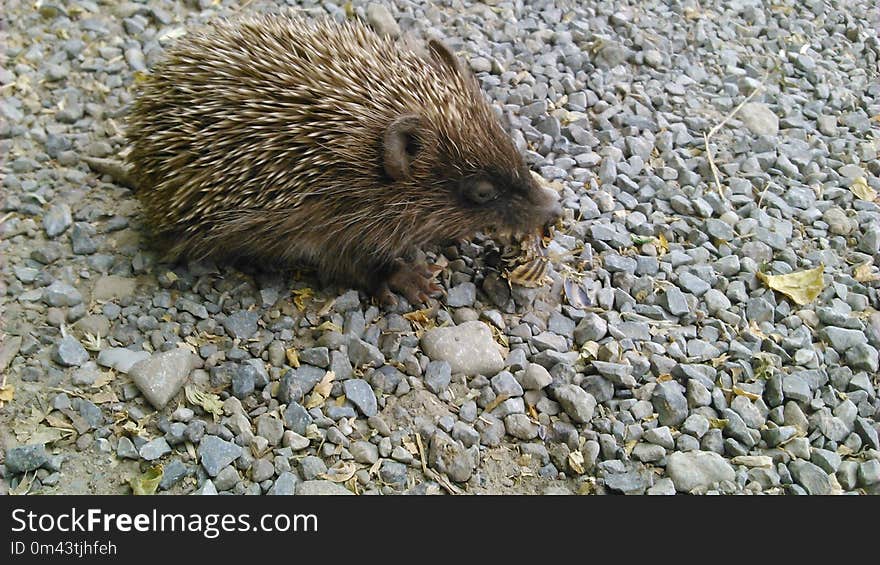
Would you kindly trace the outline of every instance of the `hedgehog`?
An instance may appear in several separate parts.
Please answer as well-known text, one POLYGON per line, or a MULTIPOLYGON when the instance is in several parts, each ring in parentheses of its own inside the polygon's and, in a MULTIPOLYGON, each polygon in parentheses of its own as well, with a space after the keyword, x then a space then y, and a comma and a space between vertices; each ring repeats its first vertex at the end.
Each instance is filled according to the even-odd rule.
POLYGON ((527 235, 553 223, 562 211, 555 192, 538 184, 481 90, 475 76, 442 41, 430 40, 416 44, 381 36, 359 21, 307 20, 297 16, 263 15, 221 21, 181 37, 141 83, 129 116, 127 133, 131 147, 127 162, 148 224, 171 258, 241 260, 267 265, 310 265, 326 280, 362 288, 386 304, 397 304, 396 292, 415 305, 442 291, 433 279, 440 268, 425 261, 424 248, 470 238, 478 232, 527 235))

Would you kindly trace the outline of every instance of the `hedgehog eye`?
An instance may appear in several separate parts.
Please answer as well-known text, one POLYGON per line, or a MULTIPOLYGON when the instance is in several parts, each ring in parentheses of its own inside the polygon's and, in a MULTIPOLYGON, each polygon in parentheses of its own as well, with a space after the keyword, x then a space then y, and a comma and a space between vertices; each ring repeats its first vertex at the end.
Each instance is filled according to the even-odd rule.
POLYGON ((478 181, 468 185, 465 191, 465 197, 475 204, 480 205, 486 204, 498 198, 499 194, 497 190, 493 184, 487 181, 478 181))

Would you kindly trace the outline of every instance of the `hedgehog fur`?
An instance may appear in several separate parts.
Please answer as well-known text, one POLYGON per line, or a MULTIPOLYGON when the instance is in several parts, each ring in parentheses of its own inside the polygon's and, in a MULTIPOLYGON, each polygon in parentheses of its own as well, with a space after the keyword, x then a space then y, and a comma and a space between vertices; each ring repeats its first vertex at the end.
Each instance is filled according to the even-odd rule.
POLYGON ((431 40, 420 50, 375 33, 363 23, 265 15, 220 22, 182 37, 143 81, 129 117, 127 134, 132 146, 128 159, 148 223, 167 245, 171 257, 241 259, 267 264, 309 263, 327 279, 363 287, 392 302, 391 290, 403 293, 412 303, 439 289, 430 280, 433 270, 414 261, 415 251, 427 245, 466 238, 488 227, 511 233, 531 232, 552 221, 560 212, 554 193, 538 185, 472 76, 444 44, 431 40))

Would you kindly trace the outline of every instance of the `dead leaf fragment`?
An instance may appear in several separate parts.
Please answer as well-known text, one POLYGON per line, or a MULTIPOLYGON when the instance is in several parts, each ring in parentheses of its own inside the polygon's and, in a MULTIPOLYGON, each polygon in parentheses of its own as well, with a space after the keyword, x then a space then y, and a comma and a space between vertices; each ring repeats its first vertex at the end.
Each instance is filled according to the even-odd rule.
POLYGON ((300 362, 298 358, 298 354, 295 348, 289 348, 285 350, 287 360, 289 365, 295 368, 300 368, 300 362))
POLYGON ((9 402, 13 400, 15 388, 12 384, 8 385, 0 386, 0 402, 9 402))
POLYGON ((152 467, 142 474, 132 478, 129 482, 134 495, 154 495, 163 476, 164 469, 161 464, 152 467))
POLYGON ((855 196, 862 200, 869 201, 874 201, 878 195, 877 191, 869 186, 865 177, 858 177, 852 181, 850 188, 855 196))
POLYGON ((217 394, 203 392, 192 385, 184 387, 186 400, 191 404, 202 407, 205 411, 212 414, 215 420, 218 420, 222 414, 222 402, 217 394))
POLYGON ((853 278, 859 282, 872 282, 880 280, 880 273, 874 272, 872 268, 873 266, 870 261, 861 264, 853 270, 853 278))
POLYGON ((352 461, 340 461, 329 468, 327 472, 321 475, 322 478, 338 483, 344 483, 353 477, 357 470, 357 466, 352 461))
POLYGON ((585 470, 583 466, 584 458, 582 452, 578 450, 569 453, 568 458, 569 467, 579 475, 584 474, 585 470))
POLYGON ((795 272, 783 275, 767 275, 758 271, 757 276, 766 286, 783 294, 794 300, 796 304, 803 306, 813 301, 824 288, 823 274, 825 265, 820 266, 810 270, 795 272))
POLYGON ((332 389, 332 385, 335 378, 335 373, 332 371, 327 371, 325 375, 319 383, 315 385, 304 406, 309 409, 323 406, 329 396, 332 389))

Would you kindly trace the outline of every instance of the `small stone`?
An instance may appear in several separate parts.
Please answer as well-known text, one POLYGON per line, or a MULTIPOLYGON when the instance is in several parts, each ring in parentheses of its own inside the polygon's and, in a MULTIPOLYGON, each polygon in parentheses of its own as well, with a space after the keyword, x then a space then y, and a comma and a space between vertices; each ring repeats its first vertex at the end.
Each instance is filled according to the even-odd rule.
POLYGON ((704 294, 711 288, 710 284, 701 278, 694 275, 688 272, 682 272, 678 278, 678 285, 685 290, 698 297, 700 297, 704 294))
MULTIPOLYGON (((470 478, 476 467, 478 455, 473 452, 476 447, 465 449, 462 444, 454 440, 443 432, 438 430, 432 437, 430 444, 428 461, 430 465, 439 471, 448 475, 451 480, 458 482, 465 482, 470 478)), ((502 434, 504 429, 502 424, 502 434)))
POLYGON ((378 412, 377 401, 375 394, 369 384, 364 379, 349 379, 343 382, 343 386, 346 397, 349 400, 367 417, 375 416, 378 412))
POLYGON ((679 452, 672 453, 667 459, 666 473, 672 480, 677 491, 686 493, 698 489, 709 489, 723 481, 733 482, 735 478, 735 472, 732 466, 722 457, 718 453, 703 451, 693 451, 685 453, 679 452))
POLYGON ((75 306, 83 302, 81 293, 77 289, 70 285, 56 280, 43 290, 42 298, 49 306, 58 307, 64 307, 75 306))
POLYGON ((867 338, 862 331, 835 327, 826 327, 819 331, 819 337, 828 343, 839 353, 844 353, 849 349, 857 345, 863 345, 867 344, 867 338))
POLYGON ((858 479, 860 486, 867 487, 880 483, 880 462, 876 459, 870 459, 859 464, 858 473, 858 479))
POLYGON ((376 2, 371 2, 367 7, 366 13, 367 21, 372 28, 380 35, 386 35, 395 38, 399 37, 401 32, 400 27, 384 3, 376 2))
POLYGON ((476 297, 476 285, 471 282, 464 282, 450 289, 449 290, 446 299, 447 305, 451 307, 460 307, 471 306, 474 304, 476 297))
POLYGON ((738 116, 748 130, 754 134, 760 136, 774 136, 778 133, 779 127, 779 120, 775 113, 765 103, 751 102, 742 106, 738 116))
POLYGON ((171 488, 185 477, 190 474, 190 469, 179 459, 174 458, 168 464, 164 465, 162 478, 158 487, 162 490, 167 490, 171 488))
POLYGON ((667 381, 658 384, 654 390, 651 400, 655 410, 658 414, 658 420, 661 425, 668 426, 677 427, 683 423, 688 415, 688 405, 687 400, 681 390, 681 386, 676 381, 667 381))
POLYGON ((161 437, 150 441, 141 446, 139 453, 140 457, 147 461, 152 461, 161 457, 171 452, 171 448, 163 436, 161 437))
POLYGON ((407 473, 407 467, 405 464, 395 461, 385 459, 382 463, 379 469, 379 476, 382 481, 391 484, 398 485, 402 485, 406 483, 407 473))
POLYGON ((451 381, 451 367, 449 363, 445 361, 430 361, 427 367, 424 378, 426 387, 433 393, 438 394, 442 392, 448 388, 451 381))
POLYGON ((574 420, 579 423, 587 423, 592 419, 597 403, 596 399, 590 394, 580 387, 572 384, 563 384, 555 389, 554 392, 556 399, 560 404, 565 412, 574 420))
POLYGON ((282 440, 284 432, 283 422, 276 417, 268 414, 263 414, 256 418, 256 425, 257 435, 263 437, 268 441, 269 445, 276 446, 280 444, 282 440))
POLYGON ((546 387, 552 383, 552 377, 546 368, 536 363, 531 363, 524 371, 519 381, 523 388, 527 390, 540 390, 546 387))
POLYGON ((300 435, 306 434, 306 427, 314 421, 306 409, 301 405, 295 402, 290 402, 284 412, 282 416, 286 427, 300 435))
POLYGON ((578 345, 583 345, 583 343, 590 341, 600 341, 607 333, 607 322, 597 314, 593 313, 588 313, 578 324, 574 331, 574 339, 578 345))
POLYGON ((664 293, 664 298, 667 310, 674 316, 680 316, 690 313, 690 308, 684 295, 679 288, 673 286, 669 286, 664 293))
POLYGON ((506 371, 502 371, 493 377, 490 382, 493 390, 499 395, 505 394, 509 397, 519 397, 524 395, 523 387, 516 380, 510 372, 506 371))
POLYGON ((242 453, 242 448, 234 443, 222 439, 213 435, 207 435, 199 442, 198 452, 201 464, 210 477, 216 477, 220 471, 239 457, 242 453))
MULTIPOLYGON (((353 493, 341 485, 327 480, 312 480, 301 482, 296 488, 296 494, 309 496, 322 495, 353 495, 353 493)), ((273 494, 282 494, 277 492, 273 494)), ((276 479, 276 486, 278 482, 276 479)))
POLYGON ((489 326, 479 321, 470 321, 458 326, 435 328, 426 332, 421 340, 422 350, 433 360, 443 360, 449 363, 453 373, 463 373, 468 376, 496 374, 504 368, 504 361, 499 346, 494 340, 489 326))
POLYGON ((128 437, 123 436, 119 438, 117 445, 117 455, 119 458, 134 459, 139 459, 139 454, 133 443, 128 437))
POLYGON ((530 418, 524 414, 510 414, 504 417, 505 428, 508 434, 520 440, 530 440, 538 437, 538 426, 532 422, 530 418))
POLYGON ((310 439, 290 430, 286 430, 283 434, 282 439, 282 447, 289 447, 294 451, 300 451, 308 447, 310 444, 310 439))
POLYGON ((48 238, 54 238, 68 229, 73 222, 71 210, 68 204, 64 203, 60 203, 52 206, 48 212, 44 215, 42 223, 44 229, 48 238))
POLYGON ((233 395, 242 400, 255 391, 255 379, 254 375, 256 371, 251 365, 240 365, 233 374, 231 383, 233 395))
POLYGON ((367 441, 358 441, 351 444, 350 451, 356 462, 371 465, 377 462, 379 456, 377 446, 367 441))
POLYGON ((14 447, 7 450, 6 454, 5 463, 8 470, 11 474, 18 474, 33 471, 42 467, 49 462, 49 455, 45 448, 43 443, 14 447))
POLYGON ((258 328, 259 313, 255 311, 238 311, 226 317, 222 323, 224 328, 229 335, 236 339, 246 340, 251 337, 257 332, 258 328))
POLYGON ((293 473, 289 471, 284 471, 277 477, 271 488, 267 491, 267 495, 286 495, 288 496, 296 494, 297 490, 297 486, 300 482, 299 478, 293 473))
POLYGON ((820 467, 808 461, 798 459, 788 463, 788 467, 794 480, 805 489, 808 494, 815 495, 827 495, 832 493, 832 484, 829 475, 820 467))
POLYGON ((352 336, 349 341, 348 350, 350 360, 352 364, 356 366, 379 367, 385 363, 385 357, 377 347, 359 338, 352 336))
POLYGON ((111 347, 100 351, 97 358, 97 364, 104 367, 112 368, 122 373, 128 373, 133 366, 139 362, 150 358, 150 353, 146 351, 134 351, 129 349, 116 347, 111 347))
POLYGON ((307 481, 313 480, 326 473, 328 469, 325 463, 320 458, 313 456, 306 456, 300 460, 300 470, 303 478, 307 481))
POLYGON ((65 367, 78 366, 82 365, 89 360, 89 354, 78 340, 70 335, 65 335, 58 343, 53 352, 53 360, 65 367))
POLYGON ((151 355, 149 359, 139 362, 130 368, 129 373, 134 383, 150 403, 156 408, 161 410, 179 391, 191 371, 196 367, 199 360, 197 356, 185 349, 180 348, 151 355))

